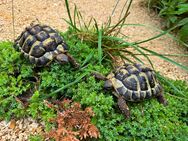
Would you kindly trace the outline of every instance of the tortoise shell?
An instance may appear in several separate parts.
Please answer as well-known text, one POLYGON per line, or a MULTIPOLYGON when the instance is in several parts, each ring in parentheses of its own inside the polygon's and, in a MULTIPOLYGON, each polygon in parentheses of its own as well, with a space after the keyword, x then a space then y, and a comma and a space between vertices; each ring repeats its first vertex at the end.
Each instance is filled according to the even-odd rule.
POLYGON ((161 93, 163 89, 159 82, 157 81, 156 76, 154 71, 149 68, 144 66, 140 64, 136 64, 132 65, 128 64, 125 64, 125 65, 118 68, 113 72, 108 75, 106 79, 111 80, 113 86, 117 94, 118 94, 124 97, 125 100, 134 102, 141 101, 145 99, 149 99, 152 97, 156 97, 161 94, 161 93))
POLYGON ((25 57, 29 59, 31 63, 35 64, 37 66, 44 66, 49 64, 58 54, 65 53, 67 52, 67 46, 63 39, 55 30, 48 26, 44 25, 36 24, 37 25, 32 25, 28 27, 26 27, 24 31, 21 34, 15 41, 15 45, 19 47, 19 49, 25 57))

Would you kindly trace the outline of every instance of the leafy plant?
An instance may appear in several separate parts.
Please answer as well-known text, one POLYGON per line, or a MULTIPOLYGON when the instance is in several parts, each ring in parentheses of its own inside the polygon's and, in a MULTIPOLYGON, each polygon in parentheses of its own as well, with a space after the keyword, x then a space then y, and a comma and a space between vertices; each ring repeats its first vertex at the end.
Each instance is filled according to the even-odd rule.
POLYGON ((30 141, 43 141, 44 139, 45 138, 41 135, 30 135, 29 140, 30 141))
MULTIPOLYGON (((84 42, 88 43, 92 46, 98 49, 98 61, 100 65, 103 59, 103 62, 108 61, 110 58, 114 61, 118 60, 118 58, 122 60, 127 62, 132 63, 136 61, 141 63, 144 64, 144 63, 140 57, 142 56, 146 58, 152 67, 153 67, 152 61, 150 60, 149 56, 151 55, 156 56, 164 60, 174 64, 188 71, 188 67, 176 62, 167 56, 163 55, 144 47, 140 46, 140 44, 153 40, 162 36, 169 33, 169 32, 175 28, 175 27, 166 31, 161 31, 161 33, 160 34, 150 38, 142 41, 130 42, 126 41, 127 36, 122 33, 121 31, 123 27, 128 26, 128 24, 125 24, 126 19, 129 14, 129 10, 133 0, 129 0, 125 1, 125 5, 124 5, 120 15, 119 20, 117 23, 113 24, 111 20, 112 19, 112 15, 108 18, 107 22, 103 24, 100 26, 94 18, 91 18, 88 23, 85 21, 81 13, 77 8, 76 6, 75 6, 73 14, 70 13, 69 4, 68 0, 65 0, 67 11, 69 17, 69 21, 65 19, 64 19, 69 25, 72 31, 74 36, 77 35, 78 38, 84 42), (74 21, 78 21, 77 23, 74 21), (71 17, 72 14, 73 16, 71 17)), ((177 26, 184 24, 183 23, 186 21, 182 22, 177 26)), ((117 8, 116 6, 114 10, 117 8)))
POLYGON ((165 20, 165 24, 167 28, 170 28, 175 26, 177 28, 174 28, 178 34, 180 39, 184 42, 187 43, 187 41, 188 41, 186 37, 188 36, 188 31, 186 29, 188 22, 187 15, 188 17, 188 5, 187 0, 148 0, 148 4, 150 8, 153 8, 157 10, 159 14, 159 16, 164 18, 165 20), (177 24, 184 22, 183 24, 179 25, 177 24))
MULTIPOLYGON (((176 62, 166 56, 140 46, 139 44, 149 41, 168 33, 170 31, 165 31, 158 35, 149 39, 142 41, 130 43, 125 41, 125 37, 118 37, 121 33, 121 28, 125 26, 124 20, 128 14, 128 10, 118 23, 111 26, 110 17, 107 24, 100 27, 94 19, 89 24, 84 23, 78 27, 75 18, 67 22, 69 23, 70 27, 66 33, 61 33, 70 48, 69 51, 81 65, 80 69, 75 70, 68 64, 62 65, 54 61, 50 66, 38 69, 35 68, 12 47, 12 43, 8 42, 0 42, 0 49, 1 53, 0 60, 0 77, 0 119, 9 119, 12 117, 21 117, 28 116, 45 121, 48 129, 49 130, 56 125, 49 123, 49 119, 54 118, 58 120, 65 118, 56 115, 56 110, 45 105, 43 101, 46 100, 51 101, 60 100, 66 98, 71 98, 75 101, 80 103, 83 109, 90 106, 95 114, 91 119, 91 123, 97 127, 100 132, 100 136, 97 140, 169 140, 186 140, 188 132, 187 120, 188 106, 187 98, 188 94, 188 86, 186 82, 169 80, 159 75, 159 77, 165 89, 165 96, 169 102, 169 106, 165 107, 160 104, 154 99, 138 103, 128 103, 132 114, 130 120, 125 120, 118 108, 117 104, 117 99, 113 96, 111 91, 104 91, 103 88, 104 82, 96 80, 89 72, 96 71, 106 75, 112 70, 113 64, 111 59, 120 56, 128 61, 133 62, 126 56, 132 56, 136 61, 143 62, 138 56, 142 55, 149 59, 149 55, 155 55, 180 67, 188 71, 187 67, 176 62), (127 48, 133 49, 138 52, 133 52, 127 48), (24 96, 30 94, 31 94, 29 98, 24 96), (22 97, 27 101, 23 101, 22 97), (93 26, 91 23, 93 21, 93 26)), ((82 19, 80 13, 75 6, 75 17, 82 19)), ((40 136, 31 138, 34 140, 40 139, 40 136)), ((70 11, 67 4, 67 10, 70 11)))
MULTIPOLYGON (((104 82, 96 80, 89 72, 92 71, 97 71, 105 75, 109 73, 112 68, 110 62, 103 62, 101 66, 98 62, 98 49, 91 46, 87 43, 80 41, 76 36, 72 36, 71 31, 68 31, 64 36, 65 39, 70 47, 70 53, 77 59, 80 64, 85 63, 80 70, 74 70, 69 64, 63 65, 53 61, 49 67, 43 68, 37 72, 32 67, 27 61, 18 54, 16 58, 9 61, 9 65, 5 65, 6 61, 2 61, 2 63, 5 67, 1 70, 0 74, 3 76, 0 80, 5 77, 8 71, 2 71, 6 70, 14 64, 12 70, 16 70, 17 65, 23 68, 31 68, 31 74, 26 71, 21 71, 21 79, 23 82, 23 79, 30 84, 30 88, 34 91, 32 96, 29 101, 29 105, 25 107, 15 99, 11 91, 16 85, 13 81, 17 80, 17 75, 10 75, 13 79, 4 79, 1 83, 1 99, 0 101, 1 111, 0 115, 1 119, 13 117, 18 117, 29 116, 45 121, 48 129, 49 130, 56 125, 49 123, 49 119, 56 117, 56 111, 53 109, 46 106, 43 101, 45 99, 51 101, 66 98, 73 98, 74 101, 80 102, 83 108, 91 107, 95 115, 91 120, 92 124, 96 125, 100 132, 100 137, 98 140, 170 140, 186 140, 188 131, 187 120, 187 114, 188 104, 187 106, 188 87, 187 83, 180 81, 171 81, 173 80, 164 81, 167 79, 160 78, 165 89, 165 96, 169 102, 169 106, 165 107, 158 103, 156 99, 153 99, 139 103, 128 103, 132 114, 130 120, 125 120, 118 108, 116 104, 117 99, 112 95, 111 91, 104 91, 103 88, 104 82), (27 81, 31 76, 38 76, 37 88, 32 87, 34 84, 27 81), (75 83, 67 87, 67 85, 73 82, 86 73, 85 77, 84 77, 75 83), (92 52, 92 59, 88 59, 88 55, 92 52), (65 88, 55 93, 53 92, 61 88, 65 88), (49 97, 48 96, 50 93, 54 94, 49 97), (7 85, 8 84, 14 84, 12 85, 7 85)), ((8 42, 4 42, 0 44, 1 50, 8 50, 7 53, 1 55, 0 58, 6 56, 8 52, 14 56, 17 52, 12 48, 12 44, 8 42)), ((24 89, 26 85, 21 85, 19 89, 24 89)), ((16 93, 16 95, 21 95, 20 93, 16 93)), ((33 140, 38 138, 33 138, 33 140)))
POLYGON ((17 100, 14 98, 23 93, 27 90, 33 87, 33 83, 26 79, 31 76, 32 72, 32 67, 26 64, 27 65, 22 66, 19 64, 27 62, 23 61, 19 58, 20 55, 17 51, 16 53, 13 47, 12 49, 12 43, 8 42, 1 42, 0 45, 0 50, 2 54, 1 53, 0 62, 0 78, 1 76, 0 83, 0 103, 1 107, 0 112, 1 117, 9 119, 11 117, 12 113, 15 113, 16 112, 17 114, 24 115, 24 110, 22 109, 19 109, 22 111, 18 112, 17 111, 17 107, 19 107, 21 108, 21 105, 15 101, 17 100), (9 110, 11 109, 12 111, 9 110))
POLYGON ((188 23, 186 24, 180 28, 179 32, 178 33, 180 40, 181 40, 187 44, 188 44, 188 23))

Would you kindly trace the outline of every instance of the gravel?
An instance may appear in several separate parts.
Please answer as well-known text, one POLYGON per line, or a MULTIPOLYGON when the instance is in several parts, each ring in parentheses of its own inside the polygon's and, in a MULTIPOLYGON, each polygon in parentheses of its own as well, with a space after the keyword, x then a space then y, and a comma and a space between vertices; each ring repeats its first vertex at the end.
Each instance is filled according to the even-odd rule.
POLYGON ((28 139, 30 135, 34 135, 43 134, 44 132, 44 126, 40 123, 38 123, 34 120, 30 118, 23 118, 25 119, 15 120, 13 119, 10 121, 9 122, 3 121, 0 122, 0 141, 24 141, 28 140, 28 139))

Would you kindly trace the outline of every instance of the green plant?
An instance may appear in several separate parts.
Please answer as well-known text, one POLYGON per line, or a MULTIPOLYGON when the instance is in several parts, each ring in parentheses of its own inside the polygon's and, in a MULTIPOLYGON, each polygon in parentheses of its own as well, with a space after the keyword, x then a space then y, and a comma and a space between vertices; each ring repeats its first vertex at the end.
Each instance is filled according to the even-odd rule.
POLYGON ((29 141, 44 141, 44 139, 42 135, 32 135, 29 137, 29 141))
POLYGON ((36 77, 37 73, 35 72, 34 68, 26 59, 21 56, 19 52, 15 51, 11 42, 1 42, 0 45, 0 50, 2 54, 1 53, 0 62, 1 66, 0 67, 0 77, 1 75, 0 84, 0 119, 5 119, 9 120, 9 119, 14 117, 15 118, 24 117, 29 115, 33 117, 33 118, 37 118, 40 116, 45 122, 49 118, 55 117, 54 116, 54 112, 46 107, 43 103, 41 98, 39 98, 39 93, 37 89, 38 82, 33 81, 33 78, 36 77), (29 94, 33 94, 29 102, 29 106, 27 106, 28 102, 20 100, 23 99, 26 95, 26 99, 29 94))
MULTIPOLYGON (((169 102, 169 107, 164 107, 154 99, 142 102, 143 103, 128 103, 132 114, 130 120, 125 120, 118 108, 116 104, 117 99, 112 94, 110 91, 104 91, 103 88, 104 82, 96 80, 88 73, 91 71, 98 71, 106 75, 112 68, 109 62, 103 62, 103 65, 97 64, 98 60, 98 49, 93 47, 88 43, 83 42, 78 39, 77 36, 71 36, 72 34, 70 30, 64 35, 64 37, 70 47, 70 53, 81 63, 88 62, 79 70, 75 70, 68 64, 64 65, 54 62, 48 67, 42 68, 36 72, 32 69, 32 65, 23 58, 12 48, 12 44, 8 42, 0 43, 1 50, 7 50, 7 53, 2 54, 0 57, 6 58, 8 53, 12 54, 16 59, 9 60, 9 63, 2 59, 2 65, 4 65, 0 73, 3 77, 1 77, 1 97, 0 103, 1 109, 1 118, 9 118, 13 116, 17 117, 30 116, 46 121, 49 130, 54 125, 49 123, 49 119, 56 117, 56 112, 52 109, 46 107, 43 101, 49 94, 63 87, 65 88, 50 96, 48 99, 53 100, 60 99, 66 97, 70 98, 81 103, 82 107, 92 107, 95 114, 91 121, 99 128, 101 135, 99 140, 174 140, 183 140, 187 138, 188 129, 187 122, 187 112, 188 107, 187 103, 188 87, 187 83, 180 81, 171 81, 173 80, 164 81, 167 79, 160 78, 165 89, 165 95, 169 102), (31 74, 26 71, 22 71, 21 76, 22 74, 27 81, 33 75, 37 76, 40 81, 36 90, 32 86, 28 87, 33 89, 34 93, 30 100, 28 107, 25 107, 14 99, 13 94, 9 92, 17 85, 13 83, 16 79, 17 75, 13 74, 11 79, 2 79, 9 72, 7 70, 12 67, 14 61, 14 67, 10 70, 15 70, 16 66, 19 65, 23 68, 31 68, 31 74), (64 87, 73 82, 79 77, 86 73, 85 77, 68 87, 64 87), (88 60, 88 54, 93 52, 92 58, 88 60), (14 84, 7 87, 7 85, 12 83, 14 84), (7 80, 10 83, 3 83, 7 80), (6 62, 9 65, 5 65, 6 62), (2 97, 6 95, 6 98, 2 97)), ((21 85, 19 89, 24 89, 26 85, 21 85)), ((22 76, 21 79, 23 81, 22 76)))
MULTIPOLYGON (((79 69, 75 70, 68 64, 62 65, 54 61, 50 66, 38 69, 35 68, 12 47, 12 43, 8 42, 0 42, 0 49, 1 53, 0 58, 0 108, 0 119, 10 119, 10 117, 18 117, 30 116, 45 121, 49 131, 51 127, 54 127, 54 124, 49 124, 49 119, 57 117, 56 111, 48 107, 44 103, 44 99, 51 101, 64 98, 71 98, 75 101, 80 102, 83 108, 88 107, 92 107, 95 115, 91 120, 92 124, 96 125, 100 131, 101 135, 99 140, 172 140, 186 140, 188 132, 187 120, 188 112, 186 109, 188 109, 188 86, 186 82, 169 80, 158 75, 165 89, 165 95, 169 102, 169 107, 164 107, 155 100, 153 99, 139 103, 128 103, 132 114, 130 120, 125 120, 116 105, 117 99, 113 96, 111 91, 104 91, 103 88, 104 82, 96 80, 89 72, 96 71, 106 75, 112 70, 113 66, 111 59, 120 55, 123 59, 127 59, 127 61, 131 61, 127 56, 132 56, 136 61, 143 62, 139 57, 141 54, 149 59, 149 55, 155 55, 180 67, 188 71, 187 67, 180 64, 165 56, 148 49, 138 46, 142 43, 159 37, 169 32, 169 31, 162 32, 161 34, 143 41, 131 43, 124 41, 124 38, 118 37, 116 33, 121 33, 121 28, 125 26, 124 20, 127 15, 126 13, 119 24, 113 25, 110 24, 110 17, 109 20, 109 27, 105 28, 107 25, 103 26, 103 28, 98 26, 97 22, 93 18, 94 24, 93 26, 80 26, 80 28, 76 27, 73 18, 72 22, 66 21, 71 25, 69 29, 66 33, 60 33, 64 38, 70 48, 70 52, 82 66, 79 69), (28 93, 32 95, 27 100, 26 105, 22 104, 21 97, 28 93), (131 48, 136 49, 137 53, 126 49, 131 48)), ((81 19, 81 16, 75 7, 75 12, 81 19)), ((39 140, 41 137, 30 137, 34 140, 39 140)))
MULTIPOLYGON (((132 0, 127 0, 122 10, 119 19, 114 25, 111 20, 112 16, 113 15, 109 16, 108 20, 105 24, 99 25, 95 19, 91 18, 88 23, 85 21, 82 15, 79 11, 75 5, 73 16, 71 17, 68 0, 65 0, 68 16, 69 14, 69 21, 65 19, 64 19, 69 25, 72 31, 74 36, 77 35, 77 37, 81 39, 83 41, 98 49, 98 60, 99 64, 108 60, 111 59, 114 61, 118 58, 125 60, 130 63, 132 63, 136 61, 142 63, 144 63, 140 57, 141 56, 145 57, 151 65, 153 67, 152 63, 149 56, 151 55, 156 56, 164 60, 174 64, 188 71, 188 67, 176 62, 162 54, 160 54, 147 48, 140 46, 140 44, 153 40, 162 36, 169 33, 169 32, 175 28, 175 27, 166 31, 161 31, 161 33, 160 34, 150 38, 142 41, 130 42, 126 41, 127 36, 125 35, 121 32, 122 28, 129 25, 125 23, 126 19, 129 14, 129 10, 132 3, 132 0), (74 21, 78 21, 77 23, 74 21)), ((182 21, 182 22, 178 24, 178 26, 182 25, 186 21, 182 21)), ((134 26, 142 26, 138 24, 134 26)))
POLYGON ((5 118, 9 119, 13 113, 24 115, 24 111, 21 107, 21 104, 17 103, 15 99, 15 97, 23 93, 27 90, 34 86, 33 85, 33 84, 29 82, 30 81, 26 79, 31 76, 32 72, 32 67, 26 64, 27 65, 21 66, 20 64, 25 62, 19 58, 20 54, 21 53, 16 52, 12 47, 12 43, 8 42, 1 42, 0 45, 0 49, 1 53, 0 62, 1 66, 0 67, 0 78, 1 76, 0 83, 0 103, 1 107, 0 112, 1 117, 0 118, 5 118), (18 113, 17 109, 19 106, 20 110, 18 113), (9 110, 10 108, 11 110, 11 111, 9 110))
POLYGON ((172 88, 164 81, 163 85, 165 86, 165 94, 169 102, 169 106, 164 107, 160 104, 154 99, 140 103, 128 103, 131 110, 132 115, 130 120, 125 120, 121 113, 117 107, 116 103, 117 99, 112 97, 111 92, 103 93, 100 86, 103 82, 98 82, 91 76, 86 82, 82 82, 78 84, 78 89, 73 89, 78 93, 72 97, 77 101, 80 101, 82 105, 88 106, 92 107, 96 115, 93 119, 93 121, 97 126, 100 130, 101 134, 101 140, 179 140, 183 140, 187 138, 188 129, 187 122, 187 106, 187 99, 188 101, 187 92, 188 88, 185 82, 180 82, 170 80, 170 83, 176 86, 180 92, 175 93, 173 88, 172 88), (183 93, 186 95, 185 99, 181 99, 182 95, 180 94, 183 93), (178 97, 172 97, 176 95, 178 97), (178 87, 178 82, 180 85, 178 87))
POLYGON ((179 32, 178 33, 180 40, 181 40, 187 44, 188 44, 188 23, 186 24, 180 28, 179 32))
POLYGON ((165 24, 167 28, 175 27, 177 28, 174 28, 178 33, 180 40, 181 40, 186 43, 188 41, 186 37, 188 36, 188 32, 186 26, 187 28, 188 21, 188 17, 187 19, 188 13, 188 5, 187 0, 148 0, 148 4, 150 8, 152 8, 156 9, 159 14, 159 16, 164 18, 165 20, 165 24), (180 25, 179 25, 180 23, 182 24, 180 25), (182 23, 183 22, 183 25, 182 23))

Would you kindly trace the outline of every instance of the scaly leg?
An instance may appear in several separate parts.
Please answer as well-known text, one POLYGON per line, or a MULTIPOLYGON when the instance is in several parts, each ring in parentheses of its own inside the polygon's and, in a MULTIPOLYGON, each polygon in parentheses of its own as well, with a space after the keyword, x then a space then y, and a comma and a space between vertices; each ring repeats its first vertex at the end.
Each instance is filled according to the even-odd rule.
POLYGON ((72 65, 76 68, 79 68, 80 66, 76 60, 68 53, 65 54, 68 56, 68 59, 72 65))
POLYGON ((165 106, 169 105, 168 104, 167 100, 164 98, 164 95, 162 91, 161 94, 156 97, 159 102, 160 103, 161 103, 165 106))
POLYGON ((118 105, 120 109, 127 119, 131 118, 130 117, 130 113, 129 108, 126 103, 126 102, 121 95, 118 99, 118 105))

